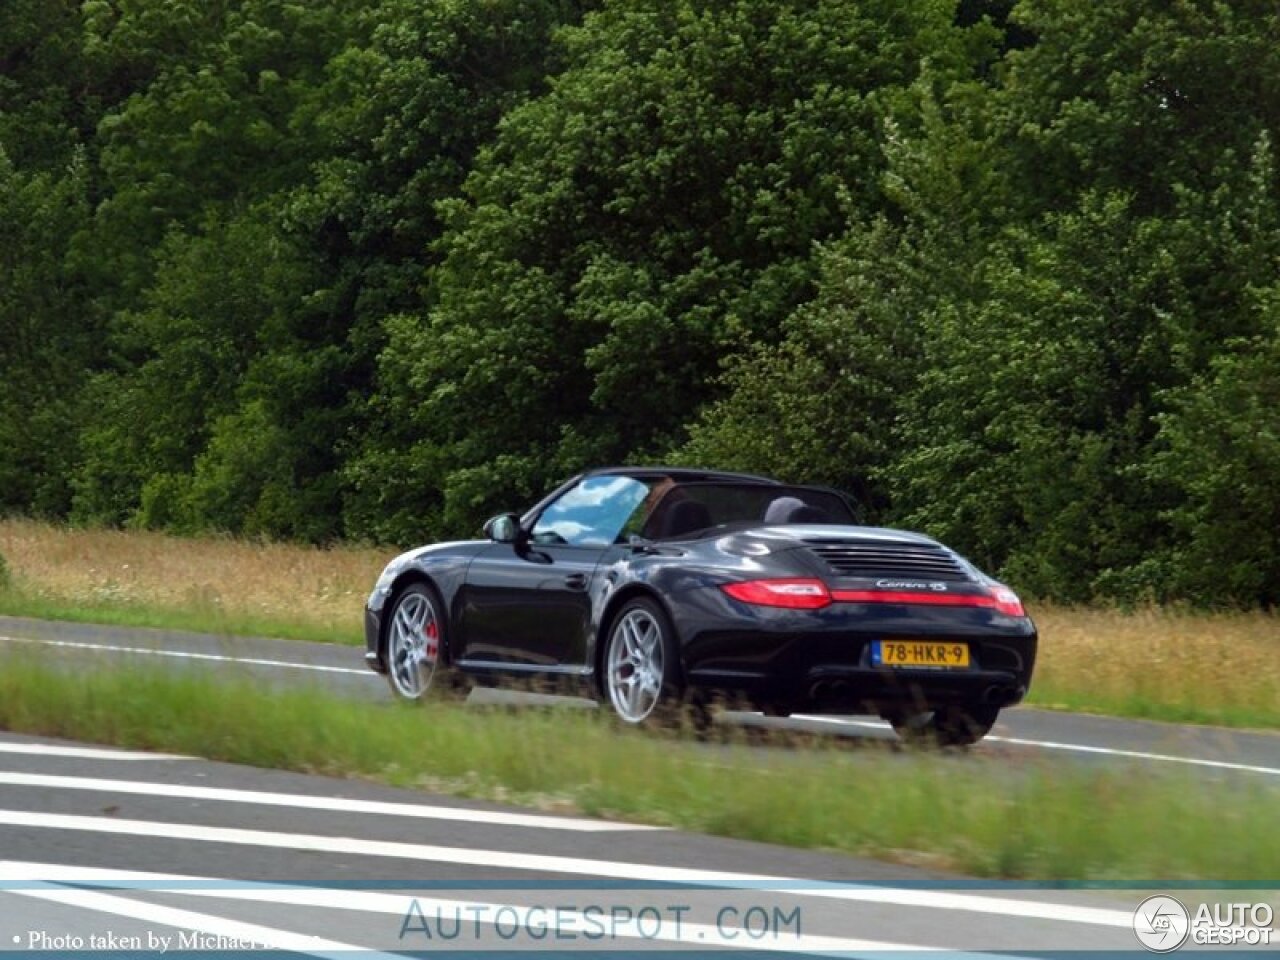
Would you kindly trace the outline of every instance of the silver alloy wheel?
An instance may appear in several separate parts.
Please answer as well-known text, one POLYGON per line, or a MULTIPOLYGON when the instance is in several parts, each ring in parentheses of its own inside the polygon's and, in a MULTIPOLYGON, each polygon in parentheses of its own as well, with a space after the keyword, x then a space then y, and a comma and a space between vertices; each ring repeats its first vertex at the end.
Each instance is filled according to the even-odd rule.
POLYGON ((388 639, 388 658, 389 676, 394 692, 407 699, 419 699, 427 692, 434 676, 439 652, 440 628, 434 604, 424 588, 410 587, 398 599, 392 613, 388 639))
POLYGON ((660 700, 663 688, 665 651, 661 625, 650 612, 642 607, 634 607, 623 614, 615 624, 611 634, 606 671, 606 683, 611 703, 619 717, 629 723, 641 723, 652 713, 660 700))

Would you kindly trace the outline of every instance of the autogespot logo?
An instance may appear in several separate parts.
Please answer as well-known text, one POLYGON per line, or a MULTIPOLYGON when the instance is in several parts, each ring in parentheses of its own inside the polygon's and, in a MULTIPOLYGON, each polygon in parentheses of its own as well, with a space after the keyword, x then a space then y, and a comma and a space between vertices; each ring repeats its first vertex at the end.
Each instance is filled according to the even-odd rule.
POLYGON ((1159 953, 1166 953, 1177 949, 1186 941, 1190 928, 1190 915, 1185 906, 1175 898, 1163 895, 1157 895, 1145 899, 1135 910, 1133 928, 1139 942, 1148 950, 1159 953))

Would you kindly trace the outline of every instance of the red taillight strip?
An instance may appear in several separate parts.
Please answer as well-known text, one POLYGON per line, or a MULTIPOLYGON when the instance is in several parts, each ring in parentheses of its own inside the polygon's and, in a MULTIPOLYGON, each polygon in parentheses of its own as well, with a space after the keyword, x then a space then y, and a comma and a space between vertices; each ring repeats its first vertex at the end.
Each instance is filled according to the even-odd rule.
POLYGON ((1010 599, 999 599, 995 596, 975 594, 955 594, 932 592, 869 590, 833 590, 830 595, 835 602, 956 606, 995 609, 1008 615, 1021 617, 1025 615, 1021 604, 1015 596, 1010 599))
POLYGON ((909 591, 859 590, 832 590, 832 599, 838 602, 879 603, 897 603, 954 606, 968 606, 994 608, 998 601, 987 595, 932 593, 909 591))
POLYGON ((735 599, 748 604, 795 609, 817 610, 830 605, 831 597, 826 585, 820 580, 805 578, 775 578, 722 584, 720 589, 735 599))
POLYGON ((952 593, 928 591, 874 590, 828 590, 823 581, 810 578, 776 578, 725 583, 720 588, 736 600, 753 605, 812 610, 821 609, 834 602, 859 603, 928 605, 994 609, 1003 614, 1014 617, 1024 617, 1025 613, 1019 598, 1008 588, 998 585, 981 594, 952 593))

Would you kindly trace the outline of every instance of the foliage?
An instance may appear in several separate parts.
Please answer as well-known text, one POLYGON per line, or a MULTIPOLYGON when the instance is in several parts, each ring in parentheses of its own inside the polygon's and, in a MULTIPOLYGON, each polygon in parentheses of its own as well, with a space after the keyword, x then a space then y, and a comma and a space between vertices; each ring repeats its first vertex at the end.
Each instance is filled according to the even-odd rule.
POLYGON ((1270 607, 1280 606, 1280 583, 1275 576, 1277 556, 1280 552, 1280 289, 1273 285, 1254 294, 1261 330, 1256 336, 1234 340, 1211 362, 1208 372, 1171 394, 1170 410, 1160 420, 1161 450, 1149 467, 1155 480, 1173 486, 1181 494, 1167 514, 1180 535, 1177 550, 1161 558, 1173 581, 1170 592, 1218 601, 1237 599, 1270 607))
POLYGON ((74 461, 76 437, 66 426, 77 421, 82 408, 75 391, 92 348, 95 326, 74 261, 74 235, 87 219, 87 171, 80 157, 61 170, 25 172, 16 168, 0 142, 0 510, 22 509, 38 515, 55 515, 67 508, 69 493, 65 479, 74 461))
POLYGON ((427 316, 395 320, 381 367, 395 431, 375 438, 361 478, 404 503, 406 481, 418 490, 419 511, 458 531, 477 524, 485 511, 508 506, 585 462, 656 458, 681 438, 685 425, 716 392, 711 381, 729 356, 775 341, 781 318, 810 297, 815 271, 812 244, 840 232, 848 204, 873 209, 880 203, 878 130, 884 105, 912 81, 924 56, 935 57, 941 68, 961 73, 970 33, 951 30, 948 12, 939 3, 793 2, 767 4, 737 3, 612 3, 559 35, 568 64, 546 94, 507 113, 494 142, 481 151, 461 197, 442 205, 447 218, 427 316))
POLYGON ((1102 5, 1053 0, 506 0, 303 4, 293 0, 11 0, 0 20, 0 508, 76 520, 329 542, 340 537, 408 541, 472 533, 487 512, 519 505, 588 462, 671 459, 776 473, 850 488, 872 521, 909 524, 945 538, 1026 590, 1065 599, 1145 598, 1272 606, 1280 597, 1275 426, 1280 12, 1262 0, 1130 0, 1102 5))

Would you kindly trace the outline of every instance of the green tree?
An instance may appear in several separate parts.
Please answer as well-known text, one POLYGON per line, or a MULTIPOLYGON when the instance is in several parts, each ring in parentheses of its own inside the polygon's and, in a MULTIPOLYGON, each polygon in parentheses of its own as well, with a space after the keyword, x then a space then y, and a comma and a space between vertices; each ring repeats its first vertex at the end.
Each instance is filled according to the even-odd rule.
POLYGON ((241 381, 260 348, 261 332, 292 310, 302 268, 287 247, 276 244, 272 224, 247 215, 227 223, 210 218, 202 235, 192 237, 175 228, 158 253, 157 279, 134 311, 117 315, 112 326, 116 368, 97 375, 87 391, 94 411, 81 433, 82 463, 75 477, 77 518, 119 524, 133 518, 141 502, 149 504, 144 522, 166 522, 178 516, 173 507, 186 486, 178 479, 189 472, 208 439, 214 421, 233 412, 241 381))
POLYGON ((359 17, 366 39, 345 49, 330 65, 329 78, 317 101, 324 106, 316 121, 328 154, 313 167, 313 183, 291 193, 284 211, 291 230, 320 260, 321 279, 307 301, 326 313, 331 340, 342 358, 341 368, 326 371, 346 389, 341 416, 328 418, 329 465, 339 464, 341 507, 329 511, 349 534, 366 537, 421 536, 422 522, 414 513, 422 494, 387 466, 400 456, 401 421, 386 399, 387 387, 374 394, 375 358, 387 345, 387 318, 425 310, 427 269, 439 258, 432 250, 443 230, 438 205, 457 194, 481 146, 492 139, 504 114, 542 89, 561 56, 549 38, 560 26, 577 22, 594 3, 582 0, 495 0, 480 4, 455 0, 424 5, 410 0, 386 0, 359 17))
POLYGON ((85 291, 72 266, 71 243, 88 218, 84 164, 78 159, 59 175, 51 173, 25 174, 17 170, 0 144, 0 511, 22 510, 51 516, 66 511, 70 494, 65 482, 76 450, 73 426, 82 415, 77 396, 95 333, 87 320, 85 291))
POLYGON ((1151 463, 1152 481, 1177 488, 1182 495, 1168 514, 1177 536, 1167 551, 1155 557, 1144 571, 1155 595, 1187 597, 1209 605, 1246 604, 1274 608, 1280 604, 1280 288, 1274 285, 1251 294, 1262 327, 1257 335, 1228 343, 1203 375, 1171 394, 1168 412, 1161 417, 1160 451, 1151 463))
MULTIPOLYGON (((689 463, 726 464, 785 477, 793 481, 828 483, 854 493, 868 521, 882 521, 896 516, 885 473, 904 453, 897 428, 905 406, 926 371, 927 318, 954 308, 955 302, 981 296, 976 267, 1009 185, 967 130, 967 122, 980 122, 986 91, 958 70, 950 78, 927 68, 886 117, 881 149, 885 159, 881 179, 885 210, 872 215, 853 207, 845 235, 822 246, 816 296, 786 319, 780 344, 760 346, 726 373, 727 395, 703 411, 676 458, 689 463), (937 89, 946 90, 944 106, 937 89)), ((970 72, 981 75, 986 61, 980 34, 955 36, 971 44, 970 72)))
POLYGON ((377 414, 365 408, 386 314, 420 307, 428 245, 440 234, 433 203, 456 190, 479 143, 491 135, 503 111, 543 77, 549 32, 579 7, 567 2, 465 4, 460 2, 302 5, 275 0, 245 0, 208 10, 143 3, 96 27, 108 48, 102 58, 123 63, 120 36, 136 35, 145 50, 134 81, 145 84, 99 125, 106 196, 96 211, 94 241, 111 253, 98 264, 103 303, 112 310, 113 369, 95 379, 92 394, 96 414, 83 433, 84 461, 76 479, 79 517, 327 540, 344 532, 341 469, 351 439, 377 414))
POLYGON ((87 70, 80 50, 81 18, 76 6, 60 0, 7 0, 0 8, 0 141, 12 165, 19 170, 52 172, 71 162, 83 130, 93 119, 92 98, 82 98, 87 80, 87 70))
POLYGON ((1272 142, 1277 104, 1276 11, 1263 5, 1132 2, 1100 6, 1031 0, 1014 9, 1011 27, 1036 37, 969 79, 924 75, 894 111, 884 137, 889 218, 871 234, 856 216, 848 238, 831 249, 857 255, 832 259, 813 305, 791 318, 786 341, 730 374, 733 393, 699 424, 687 455, 716 454, 839 483, 862 492, 875 517, 925 528, 1035 592, 1076 600, 1105 595, 1186 596, 1194 517, 1208 517, 1201 488, 1195 510, 1180 506, 1191 493, 1171 471, 1152 469, 1160 450, 1177 435, 1169 419, 1164 441, 1156 437, 1172 402, 1188 407, 1226 341, 1264 336, 1250 291, 1272 284, 1279 251, 1272 142), (767 433, 770 423, 781 442, 744 440, 767 433), (805 445, 821 450, 806 462, 805 445))
POLYGON ((814 292, 814 242, 839 234, 845 221, 843 204, 875 208, 881 199, 879 133, 883 104, 911 82, 924 55, 937 57, 941 71, 970 54, 961 44, 939 42, 953 35, 950 7, 940 3, 795 2, 764 4, 740 2, 612 3, 559 35, 568 63, 547 94, 506 114, 495 143, 481 152, 462 199, 442 205, 448 220, 426 318, 395 320, 380 366, 380 403, 392 426, 357 467, 361 483, 437 530, 468 531, 490 506, 513 503, 585 462, 657 455, 682 437, 683 428, 717 392, 713 381, 726 358, 777 338, 780 321, 814 292))

